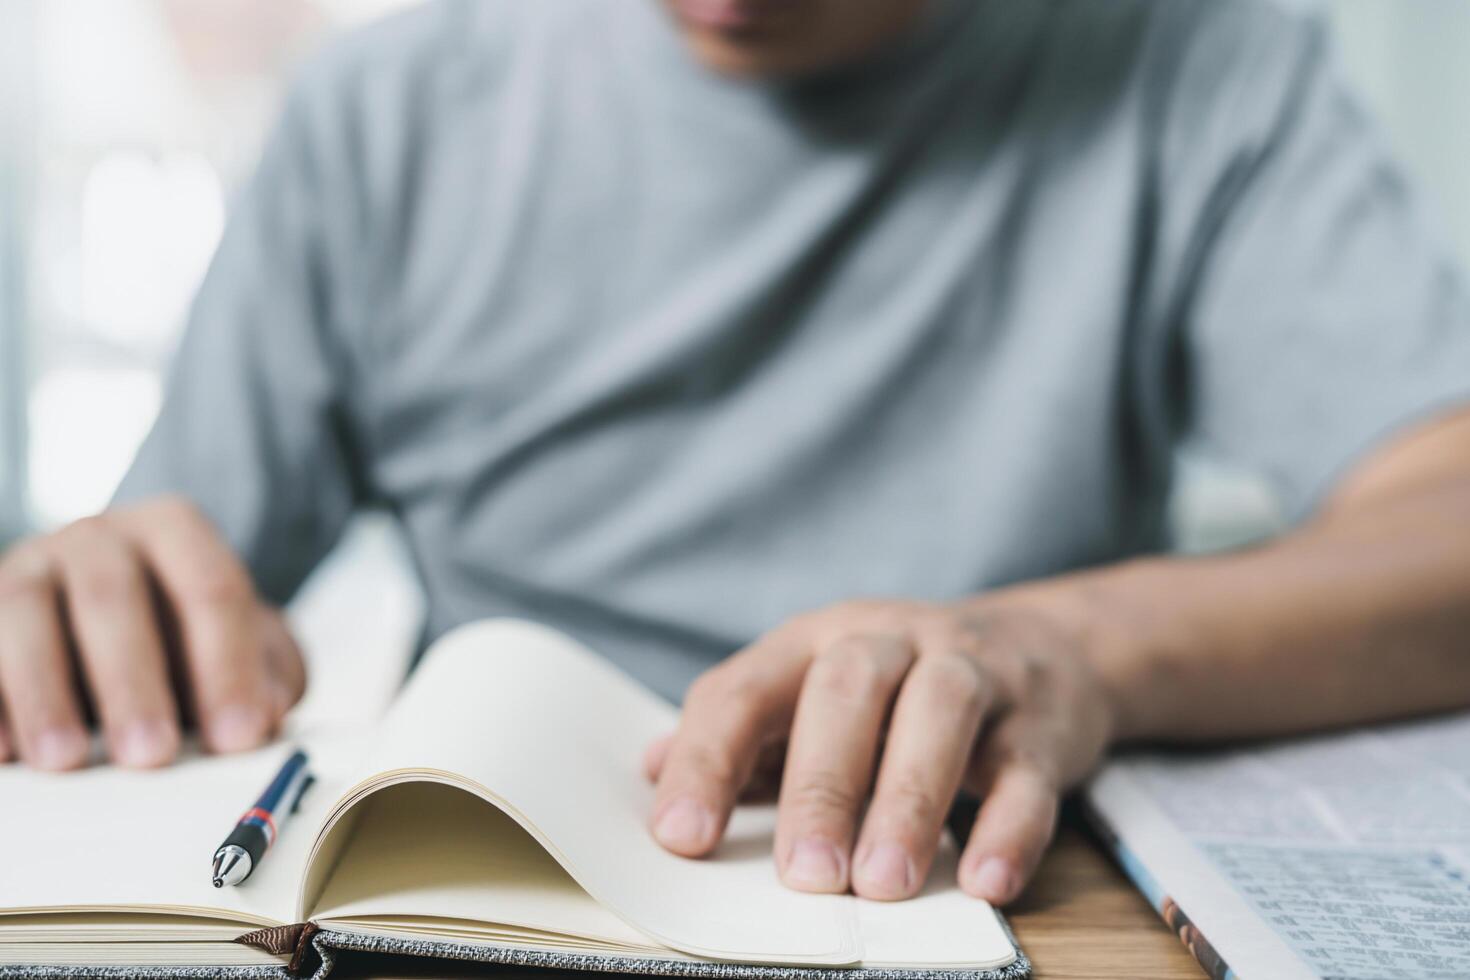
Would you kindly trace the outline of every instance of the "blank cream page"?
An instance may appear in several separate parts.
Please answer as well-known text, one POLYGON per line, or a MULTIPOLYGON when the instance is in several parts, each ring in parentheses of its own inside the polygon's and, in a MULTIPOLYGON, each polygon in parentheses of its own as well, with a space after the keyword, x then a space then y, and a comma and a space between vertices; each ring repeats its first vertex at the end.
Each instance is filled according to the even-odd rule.
POLYGON ((375 766, 378 770, 436 770, 461 776, 499 798, 593 897, 659 943, 698 956, 754 962, 845 965, 862 959, 853 900, 845 896, 800 895, 778 884, 764 828, 758 838, 742 833, 738 816, 730 840, 710 859, 690 860, 667 853, 644 829, 654 795, 638 769, 642 750, 651 739, 674 728, 676 710, 562 634, 529 623, 501 620, 464 626, 436 643, 389 714, 375 766))
POLYGON ((1015 959, 1015 948, 991 905, 965 894, 957 885, 959 850, 947 831, 921 894, 904 902, 883 902, 855 899, 865 952, 863 966, 873 968, 893 967, 926 968, 992 968, 1008 964, 1015 959))
POLYGON ((227 757, 193 755, 168 768, 141 773, 102 765, 74 773, 42 774, 16 765, 0 766, 0 839, 5 841, 4 871, 0 875, 0 910, 153 907, 159 910, 196 909, 241 922, 289 922, 294 908, 298 882, 319 821, 341 788, 327 780, 307 793, 301 812, 286 826, 256 872, 240 887, 215 889, 209 875, 213 853, 293 749, 278 745, 255 752, 227 757))
POLYGON ((589 939, 606 946, 652 948, 650 940, 592 898, 535 839, 493 804, 459 787, 426 782, 392 785, 359 804, 363 812, 309 917, 334 926, 333 919, 348 924, 411 922, 416 919, 457 920, 515 927, 589 939))

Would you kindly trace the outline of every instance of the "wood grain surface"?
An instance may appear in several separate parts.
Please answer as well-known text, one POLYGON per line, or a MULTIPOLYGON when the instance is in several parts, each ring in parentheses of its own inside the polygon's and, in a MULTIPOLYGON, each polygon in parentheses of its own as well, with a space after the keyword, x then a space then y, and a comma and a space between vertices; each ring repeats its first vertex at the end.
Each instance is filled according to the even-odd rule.
POLYGON ((1119 868, 1079 828, 1064 826, 1031 887, 1007 914, 1020 945, 1034 963, 1034 980, 1200 980, 1206 975, 1119 868))

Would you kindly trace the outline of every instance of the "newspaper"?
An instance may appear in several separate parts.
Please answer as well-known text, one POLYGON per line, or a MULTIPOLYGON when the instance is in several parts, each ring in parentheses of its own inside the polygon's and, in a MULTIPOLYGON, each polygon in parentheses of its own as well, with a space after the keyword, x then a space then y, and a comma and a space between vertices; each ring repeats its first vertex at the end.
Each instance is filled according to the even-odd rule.
POLYGON ((1470 977, 1470 713, 1210 755, 1152 755, 1127 758, 1109 765, 1088 788, 1087 801, 1117 845, 1123 863, 1211 975, 1218 977, 1348 980, 1465 980, 1470 977))

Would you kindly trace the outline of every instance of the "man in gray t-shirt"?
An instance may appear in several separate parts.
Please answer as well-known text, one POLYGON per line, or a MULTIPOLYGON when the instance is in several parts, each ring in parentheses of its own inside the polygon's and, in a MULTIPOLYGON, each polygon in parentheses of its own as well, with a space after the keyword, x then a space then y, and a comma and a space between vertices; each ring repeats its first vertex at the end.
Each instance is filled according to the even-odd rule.
POLYGON ((303 74, 200 293, 159 420, 108 514, 17 547, 0 569, 0 753, 60 769, 82 762, 84 706, 68 677, 83 672, 114 759, 143 767, 173 758, 184 710, 218 751, 258 745, 302 690, 300 659, 275 610, 333 544, 355 508, 384 503, 401 519, 429 597, 428 637, 475 617, 524 615, 565 629, 673 699, 689 694, 679 733, 650 749, 654 834, 675 852, 700 856, 716 846, 732 802, 773 746, 786 745, 777 864, 792 887, 899 899, 921 887, 945 810, 960 787, 986 798, 960 872, 966 889, 1000 903, 1015 897, 1049 837, 1058 796, 1119 740, 1258 736, 1470 704, 1470 413, 1470 293, 1377 134, 1339 82, 1319 23, 1254 0, 666 0, 464 0, 428 4, 342 41, 303 74), (1166 558, 1162 507, 1180 441, 1193 440, 1269 479, 1293 528, 1251 552, 1203 559, 1166 558), (176 691, 164 663, 171 647, 184 663, 176 691))

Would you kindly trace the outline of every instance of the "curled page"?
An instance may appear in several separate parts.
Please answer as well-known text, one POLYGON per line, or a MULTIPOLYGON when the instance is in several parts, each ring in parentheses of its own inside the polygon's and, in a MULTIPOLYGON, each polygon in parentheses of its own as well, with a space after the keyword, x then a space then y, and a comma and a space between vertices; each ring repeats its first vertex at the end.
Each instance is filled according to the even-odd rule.
MULTIPOLYGON (((780 886, 770 854, 769 821, 737 814, 728 838, 711 858, 691 861, 658 847, 645 828, 654 793, 639 771, 641 753, 649 741, 675 727, 676 710, 591 653, 555 631, 516 621, 490 621, 461 628, 437 642, 389 714, 370 778, 338 805, 339 815, 372 790, 419 777, 456 784, 494 803, 538 842, 593 899, 641 934, 666 947, 695 956, 744 962, 844 966, 863 960, 855 901, 849 896, 799 894, 780 886)), ((314 911, 314 883, 303 888, 302 917, 314 911)), ((985 919, 1000 933, 993 915, 979 906, 985 919)))

